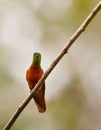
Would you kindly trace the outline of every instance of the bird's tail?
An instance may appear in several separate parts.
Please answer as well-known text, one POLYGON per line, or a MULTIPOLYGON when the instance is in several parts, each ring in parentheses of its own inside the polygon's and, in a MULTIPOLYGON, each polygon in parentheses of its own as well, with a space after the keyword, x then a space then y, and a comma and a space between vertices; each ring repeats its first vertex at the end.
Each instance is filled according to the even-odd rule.
POLYGON ((33 96, 35 97, 33 97, 35 102, 35 103, 37 106, 38 110, 40 113, 44 113, 46 110, 46 103, 44 97, 33 96))
POLYGON ((45 84, 39 89, 38 93, 33 96, 35 103, 37 106, 38 110, 40 113, 44 113, 46 111, 46 107, 45 96, 45 84))

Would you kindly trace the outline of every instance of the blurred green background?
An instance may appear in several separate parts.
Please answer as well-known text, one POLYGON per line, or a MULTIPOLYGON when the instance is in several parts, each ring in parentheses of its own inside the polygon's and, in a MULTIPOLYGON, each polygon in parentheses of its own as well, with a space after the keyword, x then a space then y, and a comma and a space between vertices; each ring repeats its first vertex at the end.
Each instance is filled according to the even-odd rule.
MULTIPOLYGON (((42 66, 44 71, 48 68, 50 64, 62 49, 70 37, 76 30, 88 15, 92 9, 100 0, 2 0, 0 3, 0 130, 2 130, 5 125, 21 103, 26 98, 29 93, 29 89, 25 78, 25 74, 27 69, 31 63, 32 59, 33 52, 37 51, 42 54, 42 66)), ((63 57, 63 58, 56 67, 50 75, 46 81, 46 88, 47 110, 45 114, 39 114, 33 101, 31 101, 21 114, 11 129, 12 130, 67 130, 101 130, 101 66, 101 12, 99 12, 83 33, 73 45, 70 49, 68 54, 63 57)))

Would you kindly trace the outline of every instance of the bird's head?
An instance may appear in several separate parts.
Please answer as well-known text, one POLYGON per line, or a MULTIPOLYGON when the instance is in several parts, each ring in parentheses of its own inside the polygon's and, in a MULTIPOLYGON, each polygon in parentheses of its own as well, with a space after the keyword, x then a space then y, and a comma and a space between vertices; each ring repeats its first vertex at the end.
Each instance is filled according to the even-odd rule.
POLYGON ((33 59, 32 63, 35 67, 36 66, 40 65, 41 61, 41 54, 37 52, 36 51, 33 55, 33 59))

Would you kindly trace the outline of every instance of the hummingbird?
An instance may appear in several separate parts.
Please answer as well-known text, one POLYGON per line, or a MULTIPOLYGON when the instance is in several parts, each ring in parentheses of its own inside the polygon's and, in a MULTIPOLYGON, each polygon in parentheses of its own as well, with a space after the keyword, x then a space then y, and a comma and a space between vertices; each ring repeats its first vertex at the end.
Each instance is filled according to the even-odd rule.
MULTIPOLYGON (((32 63, 26 72, 26 79, 28 83, 28 85, 31 91, 33 89, 42 76, 43 74, 44 73, 42 68, 41 67, 41 54, 37 52, 36 51, 33 55, 32 63)), ((46 107, 45 94, 45 81, 41 87, 40 85, 39 91, 33 95, 33 99, 34 99, 36 105, 39 112, 40 113, 44 113, 46 111, 46 107)))

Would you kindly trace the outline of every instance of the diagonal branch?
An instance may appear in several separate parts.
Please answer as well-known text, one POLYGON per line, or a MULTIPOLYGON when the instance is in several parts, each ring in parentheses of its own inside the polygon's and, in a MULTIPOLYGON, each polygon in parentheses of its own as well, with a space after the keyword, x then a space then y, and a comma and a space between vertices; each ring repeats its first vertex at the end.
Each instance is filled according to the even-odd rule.
POLYGON ((8 122, 5 126, 3 130, 9 130, 16 120, 27 105, 30 101, 35 93, 38 92, 38 91, 40 87, 46 79, 51 72, 61 59, 68 51, 70 47, 71 47, 74 42, 85 29, 92 20, 96 14, 100 11, 101 7, 101 1, 100 1, 91 12, 82 24, 72 36, 71 36, 66 45, 57 57, 46 71, 42 77, 36 85, 34 89, 32 91, 28 96, 22 103, 16 111, 12 116, 8 122))

